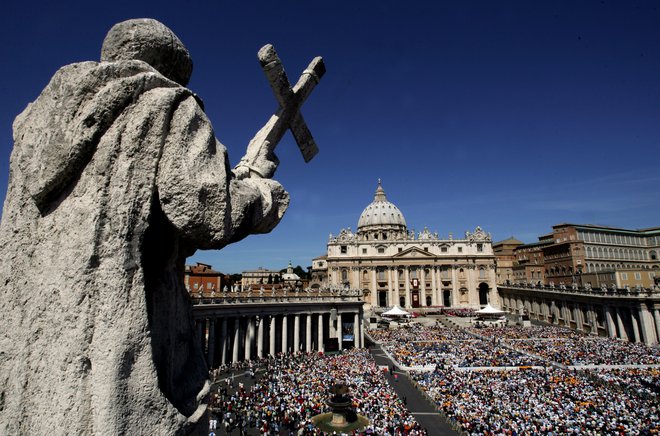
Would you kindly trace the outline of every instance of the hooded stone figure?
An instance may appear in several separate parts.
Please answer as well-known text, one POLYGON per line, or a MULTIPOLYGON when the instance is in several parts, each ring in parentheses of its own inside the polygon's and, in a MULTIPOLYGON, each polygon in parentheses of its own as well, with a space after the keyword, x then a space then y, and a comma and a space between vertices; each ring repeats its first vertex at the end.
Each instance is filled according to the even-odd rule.
POLYGON ((144 18, 120 23, 112 28, 103 42, 101 62, 83 62, 61 67, 37 99, 15 119, 9 185, 0 226, 0 434, 35 434, 55 431, 70 434, 186 434, 207 431, 205 418, 208 371, 194 329, 189 299, 183 284, 184 262, 197 249, 220 248, 253 233, 268 233, 282 218, 290 200, 280 184, 270 179, 278 162, 266 146, 248 151, 241 171, 230 170, 226 149, 218 140, 198 98, 186 87, 193 63, 181 41, 164 24, 144 18))

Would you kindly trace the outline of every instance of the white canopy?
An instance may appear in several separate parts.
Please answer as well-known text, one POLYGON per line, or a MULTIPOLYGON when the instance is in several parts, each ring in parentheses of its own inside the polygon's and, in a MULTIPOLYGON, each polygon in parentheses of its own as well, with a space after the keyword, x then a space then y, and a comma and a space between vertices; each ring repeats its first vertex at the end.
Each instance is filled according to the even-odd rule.
POLYGON ((401 309, 399 306, 395 305, 389 310, 383 313, 382 312, 382 316, 405 316, 409 315, 409 313, 401 309))
POLYGON ((477 311, 476 310, 476 314, 487 315, 491 315, 504 314, 505 312, 499 309, 497 309, 493 307, 489 304, 487 304, 484 308, 477 311))

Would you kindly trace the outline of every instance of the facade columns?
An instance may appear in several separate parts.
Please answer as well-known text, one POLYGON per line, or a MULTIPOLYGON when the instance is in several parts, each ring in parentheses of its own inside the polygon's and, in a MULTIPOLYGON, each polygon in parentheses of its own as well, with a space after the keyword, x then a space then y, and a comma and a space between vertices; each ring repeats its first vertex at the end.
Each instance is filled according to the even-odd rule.
POLYGON ((351 282, 353 283, 353 288, 356 289, 362 289, 362 285, 360 281, 360 277, 359 268, 357 267, 353 267, 352 270, 352 278, 351 282))
POLYGON ((400 305, 400 292, 399 281, 400 283, 399 271, 397 267, 395 266, 393 271, 394 275, 394 292, 395 300, 392 305, 400 305))
POLYGON ((372 265, 371 270, 371 305, 373 306, 377 306, 378 300, 378 288, 377 284, 376 267, 372 265))
POLYGON ((343 350, 343 337, 342 318, 342 314, 338 312, 337 317, 337 330, 336 328, 337 334, 338 344, 339 350, 343 350))
POLYGON ((452 306, 456 306, 459 300, 458 301, 459 295, 459 286, 457 278, 457 270, 456 265, 451 265, 451 281, 452 293, 451 304, 452 306))
POLYGON ((410 282, 410 275, 409 268, 407 265, 404 270, 405 290, 405 307, 407 308, 411 307, 411 303, 410 282))
POLYGON ((420 306, 426 307, 426 280, 425 265, 424 267, 423 265, 419 267, 420 275, 420 286, 421 284, 420 293, 420 306))
POLYGON ((354 315, 354 326, 353 330, 354 340, 354 347, 357 348, 362 348, 362 344, 360 339, 360 328, 361 326, 359 320, 359 314, 357 311, 354 315))
POLYGON ((431 270, 431 275, 432 297, 432 305, 434 306, 438 306, 438 298, 439 296, 437 284, 437 268, 436 266, 432 266, 430 272, 431 270))

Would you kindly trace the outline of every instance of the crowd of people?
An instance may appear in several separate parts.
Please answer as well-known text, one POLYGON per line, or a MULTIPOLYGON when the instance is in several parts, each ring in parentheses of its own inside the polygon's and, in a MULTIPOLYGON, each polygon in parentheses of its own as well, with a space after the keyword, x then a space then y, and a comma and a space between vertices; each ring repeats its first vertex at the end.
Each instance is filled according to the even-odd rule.
POLYGON ((288 354, 269 359, 265 362, 264 371, 256 373, 254 383, 250 388, 240 386, 233 388, 220 382, 211 397, 211 409, 218 426, 228 434, 291 435, 316 435, 322 433, 312 425, 311 417, 330 410, 326 402, 330 397, 330 388, 337 382, 342 382, 349 386, 354 410, 357 414, 367 416, 370 422, 359 434, 417 436, 426 434, 406 408, 402 401, 387 382, 382 371, 366 349, 351 349, 335 355, 327 355, 315 353, 288 354))
POLYGON ((543 369, 532 369, 509 371, 457 371, 449 368, 439 369, 432 373, 411 373, 414 378, 436 403, 449 419, 459 424, 464 431, 471 435, 528 434, 582 434, 589 435, 612 434, 657 434, 660 430, 660 406, 657 401, 650 400, 628 389, 615 392, 605 384, 596 380, 587 372, 548 367, 543 369))
POLYGON ((505 328, 501 327, 489 327, 477 328, 471 327, 466 329, 476 336, 506 339, 521 339, 546 338, 557 339, 561 338, 568 339, 579 339, 587 336, 583 333, 578 331, 563 327, 548 325, 534 325, 525 327, 512 325, 505 328))
POLYGON ((449 419, 469 435, 530 434, 660 434, 660 366, 660 348, 641 344, 585 335, 560 327, 550 326, 444 329, 449 332, 438 332, 438 327, 418 327, 414 329, 400 329, 394 333, 376 333, 383 346, 401 365, 413 367, 431 363, 436 363, 433 371, 410 371, 411 376, 449 419), (454 334, 464 339, 466 334, 473 339, 453 340, 454 334), (576 365, 570 369, 561 365, 576 365), (429 337, 434 340, 418 340, 429 337))
POLYGON ((417 341, 429 341, 472 340, 476 337, 465 329, 449 329, 438 325, 432 326, 426 326, 419 324, 413 323, 408 326, 396 329, 384 329, 372 330, 368 333, 375 340, 382 343, 393 342, 408 342, 412 340, 417 341))
POLYGON ((631 343, 609 338, 592 338, 586 337, 578 339, 534 339, 515 341, 515 347, 524 351, 538 355, 548 360, 569 366, 590 365, 641 365, 660 364, 660 348, 652 348, 640 343, 631 343))
MULTIPOLYGON (((409 327, 368 332, 401 366, 411 368, 410 376, 452 423, 469 435, 532 434, 660 434, 660 348, 586 335, 554 326, 480 328, 450 328, 412 323, 409 327)), ((322 433, 311 423, 312 416, 329 411, 330 388, 337 382, 348 384, 354 412, 366 416, 371 422, 359 434, 416 436, 426 434, 391 387, 368 351, 355 349, 332 355, 317 353, 287 354, 219 369, 214 375, 220 377, 223 371, 244 371, 253 378, 248 386, 217 383, 211 398, 212 425, 228 434, 289 435, 314 435, 322 433)))
POLYGON ((510 367, 544 365, 542 360, 533 356, 511 349, 496 341, 486 341, 474 338, 470 340, 453 341, 413 342, 398 342, 383 344, 384 349, 405 367, 415 367, 432 365, 443 366, 451 365, 459 367, 510 367))

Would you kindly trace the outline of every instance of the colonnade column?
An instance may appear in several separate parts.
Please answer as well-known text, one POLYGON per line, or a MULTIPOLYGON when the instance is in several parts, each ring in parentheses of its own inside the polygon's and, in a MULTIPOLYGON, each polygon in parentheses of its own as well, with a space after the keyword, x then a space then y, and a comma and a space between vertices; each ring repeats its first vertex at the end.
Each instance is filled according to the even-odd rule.
POLYGON ((255 317, 248 317, 247 320, 245 339, 245 347, 244 352, 245 360, 251 360, 252 356, 252 348, 254 341, 255 327, 254 323, 255 321, 255 317))
POLYGON ((306 344, 305 351, 307 352, 311 352, 312 350, 312 337, 311 339, 312 331, 312 315, 307 313, 306 318, 306 344))
POLYGON ((604 308, 608 333, 608 336, 612 338, 617 338, 617 335, 616 326, 613 319, 611 307, 607 306, 604 307, 604 308))
POLYGON ((357 348, 362 348, 362 345, 360 341, 360 328, 361 326, 359 322, 359 313, 356 312, 354 315, 354 327, 353 331, 354 341, 354 347, 357 348))
POLYGON ((216 340, 215 329, 215 319, 213 318, 209 320, 208 345, 207 364, 209 368, 213 368, 214 364, 215 344, 216 340))
POLYGON ((621 308, 615 308, 617 321, 618 329, 619 327, 620 338, 624 340, 628 340, 627 332, 626 331, 624 322, 622 318, 621 312, 621 308))
POLYGON ((196 336, 197 342, 200 346, 202 350, 203 354, 205 350, 205 344, 204 329, 206 320, 204 319, 198 319, 195 324, 196 330, 196 336))
POLYGON ((425 266, 422 266, 419 268, 420 272, 420 279, 421 285, 420 294, 420 306, 426 306, 426 279, 425 266))
POLYGON ((226 364, 228 360, 227 351, 228 353, 228 323, 227 318, 222 318, 221 329, 221 364, 226 364))
POLYGON ((269 331, 269 352, 270 356, 275 357, 276 353, 275 351, 276 341, 276 317, 273 315, 270 316, 269 331))
POLYGON ((656 334, 656 338, 660 344, 660 308, 653 308, 653 317, 655 325, 656 334))
POLYGON ((259 322, 258 326, 257 335, 257 358, 260 358, 259 359, 263 357, 263 351, 264 329, 264 320, 263 316, 259 318, 258 322, 259 322))
POLYGON ((317 351, 322 352, 324 351, 323 342, 323 314, 319 312, 318 317, 317 339, 317 351))
POLYGON ((645 303, 640 303, 639 317, 641 326, 641 330, 643 338, 643 342, 648 345, 654 344, 658 342, 655 333, 655 328, 652 327, 654 322, 650 312, 648 310, 645 303))
POLYGON ((234 328, 234 337, 232 355, 232 363, 235 363, 239 361, 240 334, 240 319, 235 317, 234 328))
POLYGON ((634 337, 634 341, 637 342, 641 342, 641 338, 639 324, 637 317, 635 312, 631 309, 629 313, 630 313, 630 316, 632 324, 634 337))
POLYGON ((282 334, 281 349, 283 353, 289 352, 288 351, 288 317, 285 313, 282 317, 282 334))
POLYGON ((297 354, 300 350, 300 316, 299 314, 295 314, 294 319, 294 329, 293 348, 293 352, 297 354))

